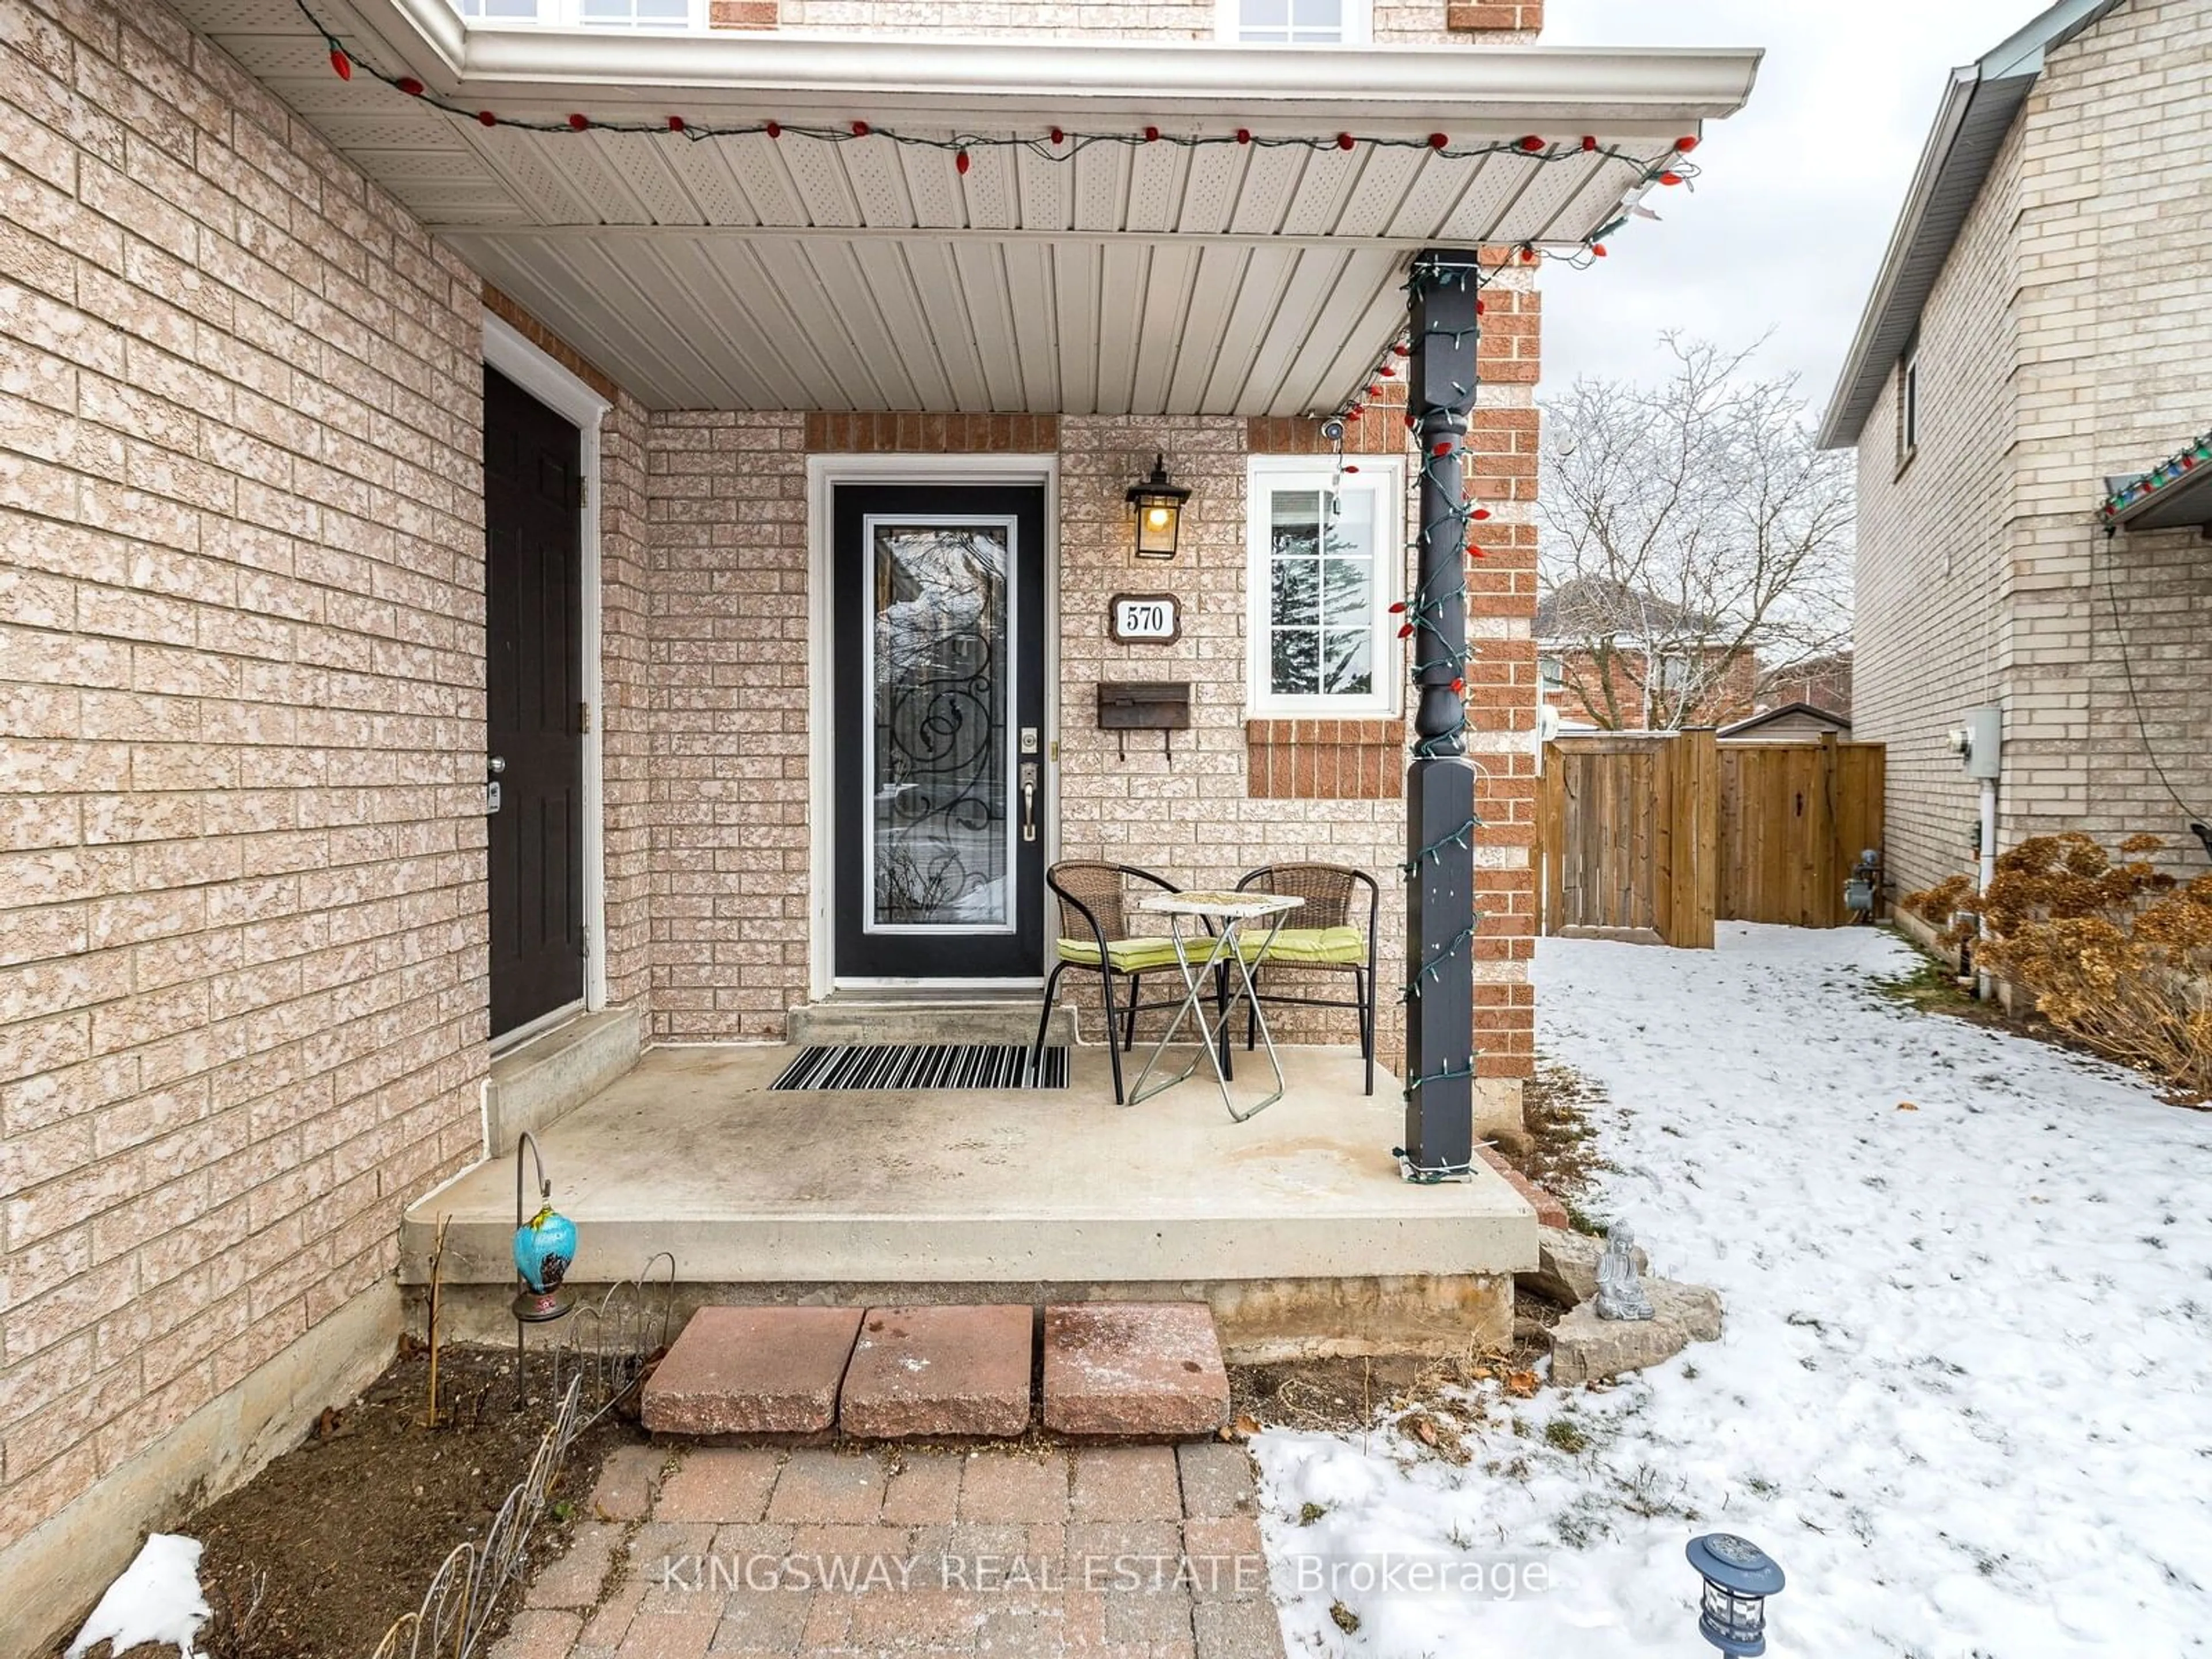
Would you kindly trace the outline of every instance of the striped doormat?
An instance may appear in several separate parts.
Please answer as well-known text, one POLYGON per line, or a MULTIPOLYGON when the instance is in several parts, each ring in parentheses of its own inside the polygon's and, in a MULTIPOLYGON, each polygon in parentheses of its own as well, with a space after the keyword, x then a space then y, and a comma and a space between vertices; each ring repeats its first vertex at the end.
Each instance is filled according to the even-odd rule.
POLYGON ((771 1091, 875 1090, 955 1090, 994 1091, 1066 1088, 1067 1080, 1068 1050, 1062 1045, 1044 1048, 1036 1083, 1030 1082, 1028 1044, 901 1044, 809 1047, 770 1085, 771 1091))

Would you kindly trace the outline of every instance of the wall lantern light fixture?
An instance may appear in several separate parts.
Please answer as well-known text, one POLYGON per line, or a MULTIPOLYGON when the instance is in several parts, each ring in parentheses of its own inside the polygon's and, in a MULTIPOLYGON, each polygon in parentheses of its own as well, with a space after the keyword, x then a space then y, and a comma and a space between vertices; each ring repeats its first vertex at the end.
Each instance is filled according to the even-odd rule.
POLYGON ((1136 553, 1140 558, 1172 559, 1176 555, 1182 509, 1193 491, 1171 483, 1165 467, 1164 453, 1158 453, 1150 477, 1130 487, 1126 495, 1137 519, 1136 553))

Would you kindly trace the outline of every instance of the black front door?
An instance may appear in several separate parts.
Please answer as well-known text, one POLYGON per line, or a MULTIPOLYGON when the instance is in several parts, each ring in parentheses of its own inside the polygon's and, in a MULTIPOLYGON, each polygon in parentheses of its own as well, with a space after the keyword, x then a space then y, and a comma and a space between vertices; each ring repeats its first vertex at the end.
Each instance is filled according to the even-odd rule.
POLYGON ((585 940, 581 912, 582 697, 580 435, 577 429, 495 371, 485 371, 486 543, 490 994, 491 1033, 495 1037, 582 997, 585 940))
POLYGON ((1038 486, 840 486, 833 506, 836 973, 845 977, 942 978, 1036 977, 1042 970, 1044 791, 1044 499, 1038 486))

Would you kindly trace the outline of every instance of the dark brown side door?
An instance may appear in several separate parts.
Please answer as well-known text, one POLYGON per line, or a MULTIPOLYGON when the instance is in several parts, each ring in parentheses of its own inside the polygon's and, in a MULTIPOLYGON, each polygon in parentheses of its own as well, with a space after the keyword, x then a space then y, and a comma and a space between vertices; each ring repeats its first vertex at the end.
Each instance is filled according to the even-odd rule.
POLYGON ((585 947, 581 901, 582 668, 580 512, 583 501, 579 431, 495 371, 485 369, 486 541, 490 993, 491 1033, 496 1037, 582 997, 585 947))

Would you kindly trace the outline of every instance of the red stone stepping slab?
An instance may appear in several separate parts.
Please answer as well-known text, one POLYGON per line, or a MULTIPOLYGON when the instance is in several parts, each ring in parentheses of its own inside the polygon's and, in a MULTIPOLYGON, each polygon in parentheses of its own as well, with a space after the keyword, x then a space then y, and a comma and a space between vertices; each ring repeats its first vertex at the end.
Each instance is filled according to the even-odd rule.
POLYGON ((1066 1434, 1172 1439, 1210 1433, 1227 1420, 1230 1401, 1228 1381, 1211 1312, 1205 1304, 1096 1303, 1048 1306, 1043 1317, 1043 1405, 1046 1426, 1066 1434))
POLYGON ((848 1434, 869 1438, 1019 1436, 1030 1426, 1034 1315, 1029 1305, 890 1307, 868 1310, 845 1375, 838 1407, 841 1426, 848 1434))
POLYGON ((698 1310, 643 1387, 641 1406, 642 1423, 651 1432, 689 1436, 820 1433, 836 1422, 838 1391, 861 1319, 860 1309, 712 1306, 698 1310))

